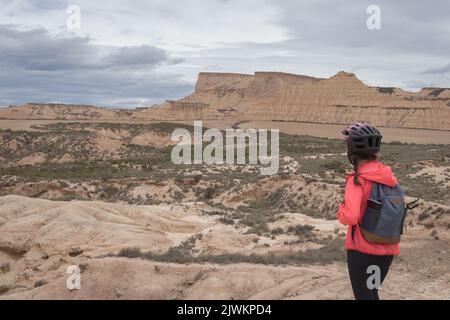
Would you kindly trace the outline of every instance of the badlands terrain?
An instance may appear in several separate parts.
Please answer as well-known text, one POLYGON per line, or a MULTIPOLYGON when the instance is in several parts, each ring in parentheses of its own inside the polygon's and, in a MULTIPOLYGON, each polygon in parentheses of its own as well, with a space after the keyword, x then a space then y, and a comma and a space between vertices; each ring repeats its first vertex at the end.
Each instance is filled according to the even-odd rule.
MULTIPOLYGON (((237 166, 173 165, 170 159, 172 130, 180 126, 192 131, 188 120, 181 123, 128 119, 128 111, 101 110, 107 113, 120 112, 126 119, 96 119, 97 107, 81 107, 91 111, 89 119, 81 118, 76 107, 68 116, 68 106, 47 106, 37 110, 54 110, 56 115, 29 114, 31 106, 14 107, 16 118, 0 121, 0 299, 352 299, 352 294, 347 275, 343 245, 345 230, 336 220, 337 207, 343 196, 345 173, 351 170, 347 163, 344 144, 330 127, 308 127, 319 132, 328 131, 331 137, 299 135, 294 132, 280 134, 280 170, 278 176, 260 176, 258 166, 244 165, 237 166), (81 271, 81 290, 68 291, 66 268, 77 264, 81 271)), ((396 259, 380 295, 387 299, 448 299, 450 295, 450 145, 430 143, 437 131, 388 128, 381 159, 393 167, 410 200, 420 196, 420 207, 411 212, 407 219, 408 228, 402 243, 402 255, 396 259), (406 144, 414 134, 424 138, 424 144, 406 144)), ((215 120, 224 127, 245 127, 253 124, 241 121, 229 124, 215 120)), ((291 130, 305 130, 304 124, 291 122, 291 130)))
POLYGON ((210 73, 200 73, 194 92, 187 97, 146 108, 126 109, 100 108, 95 106, 33 103, 0 108, 0 299, 351 299, 352 295, 347 276, 343 243, 346 229, 335 220, 338 204, 343 198, 345 174, 351 170, 347 163, 344 143, 338 139, 343 126, 353 121, 368 121, 382 128, 385 143, 381 156, 382 161, 392 166, 409 199, 421 198, 420 206, 408 215, 408 228, 402 243, 402 255, 396 259, 381 293, 385 299, 448 299, 450 295, 450 90, 445 88, 425 88, 415 93, 399 89, 367 86, 353 74, 342 71, 328 79, 274 72, 257 72, 253 75, 210 73), (203 126, 213 128, 280 128, 280 172, 274 176, 262 176, 257 165, 189 165, 175 166, 171 161, 171 132, 180 126, 191 131, 193 120, 203 120, 203 126), (81 290, 68 290, 66 268, 76 264, 81 270, 81 290))

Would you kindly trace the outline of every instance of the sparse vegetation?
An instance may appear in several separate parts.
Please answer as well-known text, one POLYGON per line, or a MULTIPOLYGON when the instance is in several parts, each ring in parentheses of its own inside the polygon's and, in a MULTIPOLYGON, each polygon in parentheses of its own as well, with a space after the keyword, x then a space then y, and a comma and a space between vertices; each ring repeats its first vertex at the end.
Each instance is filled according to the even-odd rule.
POLYGON ((37 280, 34 284, 34 288, 42 287, 43 286, 49 283, 48 282, 46 279, 41 279, 37 280))
POLYGON ((346 170, 346 165, 340 161, 336 160, 334 160, 324 164, 323 167, 328 170, 332 170, 339 173, 344 174, 345 174, 346 170))
POLYGON ((278 217, 276 209, 280 199, 281 195, 280 190, 277 190, 266 198, 258 201, 253 201, 249 202, 247 206, 241 206, 236 210, 241 213, 241 218, 240 222, 245 225, 249 227, 248 233, 252 233, 259 234, 268 233, 269 231, 267 224, 268 223, 276 221, 278 217))
MULTIPOLYGON (((269 224, 280 219, 282 212, 301 213, 317 218, 335 219, 339 198, 332 196, 343 190, 345 172, 351 169, 345 156, 342 141, 304 136, 280 134, 280 151, 283 156, 288 156, 300 165, 292 172, 280 171, 281 180, 261 198, 250 198, 238 203, 237 207, 230 207, 225 202, 217 201, 217 196, 226 199, 238 198, 242 190, 250 190, 267 177, 259 175, 259 169, 246 166, 214 167, 197 165, 175 166, 170 159, 171 148, 167 146, 140 145, 132 143, 133 138, 143 133, 169 134, 175 127, 193 128, 172 123, 132 124, 110 123, 75 123, 56 123, 40 126, 36 132, 4 130, 0 132, 2 157, 7 161, 0 164, 0 182, 2 194, 8 194, 14 185, 24 185, 33 197, 51 197, 55 200, 69 201, 76 200, 98 200, 112 202, 118 201, 138 205, 155 205, 163 203, 176 203, 180 205, 186 201, 202 201, 209 207, 205 214, 218 216, 217 221, 247 233, 262 236, 273 237, 285 233, 298 236, 297 241, 317 240, 312 226, 295 225, 284 228, 269 229, 269 224), (118 135, 123 143, 113 156, 99 150, 93 141, 100 131, 118 135), (162 187, 170 186, 167 192, 159 194, 136 194, 134 190, 147 183, 162 187), (43 162, 32 165, 20 164, 18 160, 39 152, 45 155, 43 162), (55 193, 48 193, 38 184, 47 181, 55 193), (57 162, 63 155, 70 155, 74 161, 57 162), (295 187, 293 177, 298 177, 304 182, 295 187)), ((431 174, 413 175, 426 166, 447 166, 450 158, 450 146, 418 145, 394 142, 384 144, 381 160, 392 167, 398 179, 409 195, 440 204, 449 204, 448 189, 438 185, 431 174)), ((440 227, 433 221, 445 215, 445 210, 436 206, 416 216, 419 223, 430 229, 440 227), (429 219, 432 215, 433 227, 429 219)), ((450 181, 450 175, 445 181, 450 181)))
POLYGON ((200 255, 194 256, 187 253, 184 247, 180 247, 171 248, 166 252, 162 254, 145 253, 136 248, 130 249, 125 249, 121 251, 116 255, 109 255, 114 256, 130 258, 138 258, 147 259, 153 261, 185 264, 190 263, 211 263, 224 264, 249 263, 270 265, 309 264, 327 264, 332 262, 345 260, 345 251, 342 239, 329 241, 322 247, 318 249, 309 249, 305 251, 300 251, 290 254, 285 255, 265 254, 249 254, 251 255, 235 254, 205 255, 200 255))
POLYGON ((308 225, 297 225, 295 226, 291 226, 288 228, 288 232, 293 233, 299 236, 304 236, 302 237, 308 238, 312 236, 313 235, 313 231, 315 228, 314 226, 308 225))
POLYGON ((430 214, 426 212, 422 212, 418 217, 418 218, 419 221, 423 221, 429 218, 430 216, 430 214))
POLYGON ((235 223, 233 219, 226 217, 222 217, 218 219, 220 220, 219 221, 224 224, 230 225, 234 225, 235 223))
POLYGON ((428 97, 436 98, 437 97, 444 91, 445 91, 445 88, 437 88, 433 90, 429 93, 428 97))
POLYGON ((8 273, 11 269, 10 264, 6 262, 5 263, 1 263, 0 266, 0 274, 3 273, 8 273))
POLYGON ((378 92, 386 94, 392 94, 394 92, 394 88, 392 87, 378 87, 377 90, 378 92))
MULTIPOLYGON (((40 131, 23 131, 1 130, 0 136, 3 140, 0 151, 7 164, 0 165, 0 176, 4 179, 10 177, 19 177, 25 181, 59 180, 64 181, 87 181, 97 179, 110 180, 108 179, 145 178, 157 181, 164 181, 180 175, 180 168, 173 165, 170 159, 170 147, 154 147, 130 143, 134 136, 147 132, 154 132, 165 135, 178 126, 192 131, 192 127, 173 123, 130 124, 124 123, 56 123, 36 126, 40 131), (99 130, 106 130, 115 134, 123 134, 123 144, 113 159, 108 153, 101 152, 92 141, 99 130), (38 153, 46 155, 42 162, 32 165, 21 165, 16 161, 38 153), (71 162, 54 162, 66 154, 75 159, 71 162), (14 143, 18 145, 16 149, 12 147, 14 143)), ((434 166, 447 165, 450 157, 450 145, 420 145, 397 143, 385 143, 381 155, 381 160, 392 166, 399 180, 409 195, 448 204, 448 188, 443 188, 429 176, 410 177, 421 168, 414 164, 426 161, 434 166)), ((297 173, 305 176, 306 184, 322 181, 332 184, 350 168, 344 155, 342 142, 336 140, 294 135, 280 134, 280 151, 282 155, 288 155, 301 164, 297 173)), ((222 170, 218 172, 208 172, 202 169, 200 174, 192 177, 194 186, 201 180, 213 182, 209 185, 202 187, 198 197, 208 201, 212 200, 216 195, 240 185, 250 184, 262 179, 259 170, 247 171, 239 167, 234 170, 222 170)), ((299 209, 299 204, 295 199, 283 199, 277 209, 295 211, 299 209)), ((180 202, 191 188, 188 184, 178 183, 183 192, 177 192, 176 200, 180 202)), ((198 169, 194 165, 181 168, 186 172, 198 169)), ((283 174, 285 179, 290 175, 283 174)))

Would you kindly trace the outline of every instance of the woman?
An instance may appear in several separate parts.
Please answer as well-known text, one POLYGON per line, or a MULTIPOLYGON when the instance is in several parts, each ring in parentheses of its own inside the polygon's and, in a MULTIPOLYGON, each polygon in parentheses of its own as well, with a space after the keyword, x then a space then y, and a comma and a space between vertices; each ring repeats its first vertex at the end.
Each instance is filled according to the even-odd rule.
POLYGON ((379 300, 378 289, 368 285, 368 278, 373 275, 373 266, 378 266, 380 273, 380 285, 385 279, 394 256, 400 253, 399 244, 377 244, 366 241, 361 233, 360 226, 371 192, 373 182, 375 182, 393 187, 397 186, 397 181, 392 172, 391 168, 378 161, 376 155, 380 149, 382 136, 379 130, 369 124, 355 123, 343 131, 347 145, 347 152, 348 158, 354 169, 353 173, 347 176, 346 182, 345 201, 340 205, 338 216, 340 223, 348 226, 346 242, 348 270, 355 299, 360 300, 379 300))

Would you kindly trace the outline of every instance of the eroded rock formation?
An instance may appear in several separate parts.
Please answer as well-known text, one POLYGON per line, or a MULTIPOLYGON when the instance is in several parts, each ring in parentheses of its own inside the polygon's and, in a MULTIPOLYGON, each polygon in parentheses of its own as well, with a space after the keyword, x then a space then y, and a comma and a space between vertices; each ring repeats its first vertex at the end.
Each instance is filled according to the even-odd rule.
POLYGON ((222 73, 200 73, 194 93, 176 102, 165 103, 155 108, 144 111, 149 118, 173 120, 202 119, 214 119, 261 120, 295 121, 344 124, 354 121, 368 121, 380 126, 438 129, 450 130, 450 89, 438 88, 425 88, 416 93, 406 91, 396 88, 371 87, 364 84, 353 73, 341 72, 330 78, 325 79, 275 72, 257 72, 253 75, 222 73), (185 107, 188 102, 191 108, 185 107))

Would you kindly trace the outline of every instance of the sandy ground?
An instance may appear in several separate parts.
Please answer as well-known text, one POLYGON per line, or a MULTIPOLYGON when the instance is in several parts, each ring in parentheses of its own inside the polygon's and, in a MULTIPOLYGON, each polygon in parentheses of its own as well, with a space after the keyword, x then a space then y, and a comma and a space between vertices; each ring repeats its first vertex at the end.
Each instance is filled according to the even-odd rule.
MULTIPOLYGON (((217 224, 212 217, 202 215, 194 205, 186 211, 181 207, 161 206, 129 206, 95 201, 66 203, 15 196, 0 197, 0 259, 3 270, 0 276, 0 299, 353 299, 345 263, 337 262, 327 265, 317 265, 309 264, 280 266, 242 263, 234 264, 180 264, 157 262, 135 258, 104 257, 124 247, 137 247, 143 250, 161 250, 177 244, 196 233, 219 234, 230 226, 217 224), (66 283, 69 276, 65 270, 72 265, 82 266, 81 290, 67 290, 66 283)), ((427 239, 418 231, 411 230, 403 240, 401 257, 396 258, 380 294, 383 299, 448 299, 450 295, 450 248, 448 240, 437 240, 427 239)), ((222 241, 215 243, 224 249, 233 242, 233 237, 222 237, 222 241)), ((322 226, 327 230, 327 225, 335 222, 328 222, 322 226)))
MULTIPOLYGON (((341 132, 345 126, 342 125, 326 124, 302 123, 296 122, 247 122, 240 125, 241 128, 257 128, 278 129, 282 132, 288 134, 307 135, 318 137, 337 139, 341 137, 341 132)), ((429 130, 419 129, 393 128, 379 127, 383 134, 383 139, 387 142, 397 141, 406 143, 429 144, 450 144, 450 131, 429 130)))

